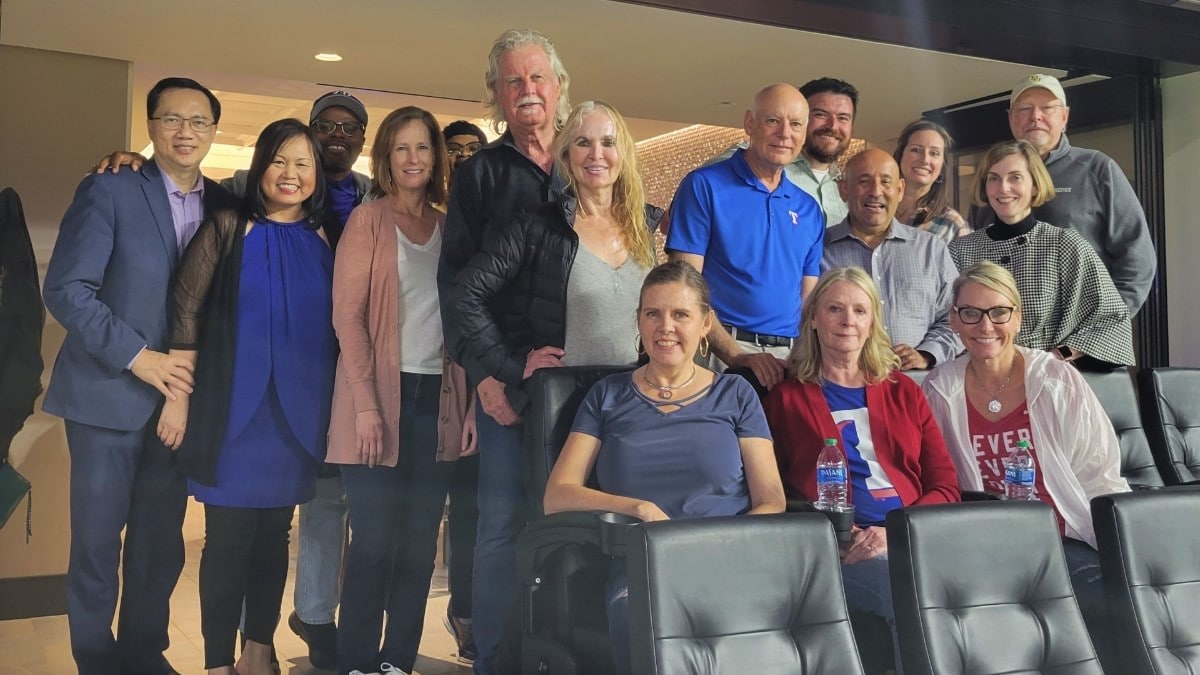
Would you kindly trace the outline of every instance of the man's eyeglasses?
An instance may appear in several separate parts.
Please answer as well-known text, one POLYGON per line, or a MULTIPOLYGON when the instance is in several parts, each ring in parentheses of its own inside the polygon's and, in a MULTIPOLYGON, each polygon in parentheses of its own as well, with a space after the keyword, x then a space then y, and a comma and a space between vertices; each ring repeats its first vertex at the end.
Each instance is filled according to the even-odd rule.
POLYGON ((447 145, 447 153, 452 157, 470 157, 482 149, 482 143, 470 143, 464 146, 452 143, 447 145))
POLYGON ((1048 117, 1060 111, 1066 107, 1061 104, 1050 104, 1041 106, 1026 105, 1022 105, 1011 109, 1011 112, 1019 118, 1027 118, 1031 116, 1035 108, 1040 111, 1042 115, 1048 117))
POLYGON ((365 131, 365 125, 355 121, 336 122, 324 119, 319 119, 312 122, 311 127, 319 133, 328 134, 332 134, 335 129, 340 129, 343 135, 348 136, 355 136, 365 131))
POLYGON ((185 123, 195 132, 201 133, 206 132, 212 129, 216 126, 215 122, 203 117, 185 118, 174 115, 165 115, 157 117, 149 117, 150 120, 158 121, 162 128, 168 130, 179 130, 185 123))
POLYGON ((986 315, 993 324, 1004 324, 1010 321, 1016 308, 1009 306, 997 306, 985 309, 968 306, 961 307, 955 306, 953 309, 963 323, 971 325, 980 323, 985 315, 986 315))

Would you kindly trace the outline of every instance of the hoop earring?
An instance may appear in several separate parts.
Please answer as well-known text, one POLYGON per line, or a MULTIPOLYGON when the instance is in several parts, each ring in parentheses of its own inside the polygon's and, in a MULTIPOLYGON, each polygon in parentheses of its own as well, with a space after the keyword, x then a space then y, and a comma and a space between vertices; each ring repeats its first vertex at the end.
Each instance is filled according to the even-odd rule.
POLYGON ((709 342, 706 336, 702 336, 700 340, 699 347, 699 353, 701 357, 707 357, 709 353, 709 342))
POLYGON ((640 333, 635 335, 635 352, 640 356, 646 354, 645 350, 640 333))

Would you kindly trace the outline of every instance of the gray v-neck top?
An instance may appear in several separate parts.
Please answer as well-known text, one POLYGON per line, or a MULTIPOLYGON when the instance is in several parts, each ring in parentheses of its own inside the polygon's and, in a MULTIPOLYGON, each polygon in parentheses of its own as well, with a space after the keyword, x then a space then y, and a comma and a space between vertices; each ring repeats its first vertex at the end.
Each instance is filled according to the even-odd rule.
POLYGON ((634 363, 637 359, 635 337, 637 333, 636 313, 641 285, 648 271, 630 255, 619 268, 614 268, 580 243, 570 272, 567 286, 564 355, 564 365, 621 365, 634 363))

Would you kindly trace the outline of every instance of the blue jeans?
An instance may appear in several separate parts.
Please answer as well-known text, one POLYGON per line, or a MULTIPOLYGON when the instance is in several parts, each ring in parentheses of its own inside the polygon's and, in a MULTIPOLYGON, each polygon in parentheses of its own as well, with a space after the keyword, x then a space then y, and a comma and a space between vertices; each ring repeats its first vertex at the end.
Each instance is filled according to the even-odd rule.
POLYGON ((862 612, 882 618, 886 622, 891 633, 896 675, 902 675, 902 669, 890 581, 888 555, 884 554, 850 565, 842 564, 841 569, 847 608, 852 612, 862 612))
POLYGON ((529 518, 524 477, 526 454, 522 424, 509 427, 501 425, 484 412, 481 402, 476 401, 476 413, 480 454, 480 465, 478 499, 479 517, 474 562, 474 577, 472 604, 473 633, 478 651, 473 670, 480 675, 490 675, 517 590, 515 555, 515 540, 529 518))
POLYGON ((401 374, 400 458, 396 467, 343 465, 341 470, 349 501, 351 536, 341 597, 337 660, 339 671, 377 672, 382 661, 411 672, 417 655, 436 552, 436 540, 454 464, 436 461, 440 375, 401 374), (386 631, 383 627, 385 611, 387 616, 386 631))
POLYGON ((611 562, 605 597, 609 637, 612 648, 616 675, 628 675, 632 672, 630 636, 627 561, 623 558, 614 558, 611 562))
POLYGON ((1071 582, 1078 605, 1097 653, 1105 667, 1115 666, 1119 657, 1114 648, 1114 638, 1111 632, 1108 618, 1107 603, 1102 581, 1098 552, 1082 541, 1064 537, 1062 540, 1065 557, 1071 582))
POLYGON ((347 499, 341 475, 319 478, 316 482, 316 493, 313 499, 299 506, 298 544, 294 598, 295 611, 301 621, 310 624, 328 624, 334 621, 339 595, 339 588, 345 545, 347 514, 347 499))

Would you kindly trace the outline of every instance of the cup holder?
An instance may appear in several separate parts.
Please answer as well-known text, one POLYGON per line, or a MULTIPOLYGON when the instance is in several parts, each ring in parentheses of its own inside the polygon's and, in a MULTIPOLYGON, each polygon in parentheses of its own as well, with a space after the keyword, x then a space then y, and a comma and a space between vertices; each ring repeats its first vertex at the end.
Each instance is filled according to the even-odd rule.
POLYGON ((833 524, 838 543, 843 549, 849 546, 852 538, 852 529, 854 524, 855 510, 853 505, 849 505, 845 510, 837 511, 821 511, 833 524))
POLYGON ((606 555, 618 557, 625 557, 626 538, 631 526, 641 523, 642 521, 635 517, 612 512, 604 512, 597 515, 600 522, 600 543, 601 551, 606 555))

